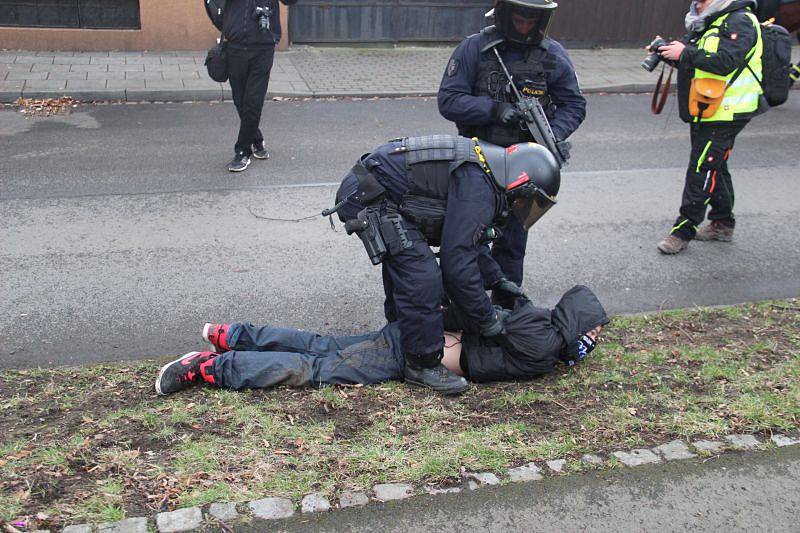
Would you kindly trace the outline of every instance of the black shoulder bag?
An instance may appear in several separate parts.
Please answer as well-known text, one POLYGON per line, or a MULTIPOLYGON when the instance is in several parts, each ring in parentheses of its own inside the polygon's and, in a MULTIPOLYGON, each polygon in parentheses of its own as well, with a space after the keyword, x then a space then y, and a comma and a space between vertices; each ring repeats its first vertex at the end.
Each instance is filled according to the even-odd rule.
POLYGON ((209 75, 212 80, 222 83, 228 81, 227 56, 225 39, 221 32, 218 43, 208 51, 205 63, 209 75))

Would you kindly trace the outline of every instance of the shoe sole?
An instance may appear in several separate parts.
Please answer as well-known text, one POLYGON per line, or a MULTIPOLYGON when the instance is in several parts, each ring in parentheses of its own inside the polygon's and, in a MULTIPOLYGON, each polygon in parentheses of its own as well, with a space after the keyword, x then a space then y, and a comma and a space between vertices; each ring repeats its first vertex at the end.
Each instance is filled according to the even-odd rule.
POLYGON ((707 238, 699 237, 695 237, 695 240, 702 242, 718 241, 721 242, 732 242, 734 237, 730 236, 714 236, 716 237, 707 238))
POLYGON ((228 166, 228 171, 231 172, 241 172, 245 170, 250 166, 251 162, 251 161, 249 158, 248 161, 243 168, 236 169, 229 167, 228 166))
POLYGON ((194 351, 186 354, 177 359, 170 362, 166 364, 161 368, 156 380, 155 385, 155 389, 158 395, 166 395, 167 393, 162 392, 161 385, 161 379, 166 369, 175 363, 200 353, 201 352, 194 351))
POLYGON ((259 160, 266 160, 270 159, 270 155, 268 154, 267 156, 263 157, 259 156, 254 153, 252 157, 259 160))
POLYGON ((664 249, 660 246, 657 247, 659 251, 660 252, 665 255, 676 255, 686 250, 688 248, 686 247, 682 248, 679 250, 666 250, 664 249))
POLYGON ((202 337, 208 344, 209 348, 211 352, 217 353, 218 349, 209 339, 209 329, 214 324, 210 323, 206 323, 203 328, 202 337))
POLYGON ((418 388, 422 388, 432 390, 438 393, 446 396, 463 394, 465 392, 470 388, 468 382, 463 388, 450 390, 437 390, 423 383, 410 380, 406 379, 405 382, 407 385, 418 388))

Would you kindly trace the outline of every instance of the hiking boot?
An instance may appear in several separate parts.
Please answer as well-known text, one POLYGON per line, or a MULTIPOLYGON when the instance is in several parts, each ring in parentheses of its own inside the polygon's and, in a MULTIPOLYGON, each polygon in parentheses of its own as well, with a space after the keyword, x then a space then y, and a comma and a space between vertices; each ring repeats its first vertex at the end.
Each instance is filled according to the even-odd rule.
POLYGON ((689 241, 683 239, 674 235, 669 235, 658 244, 658 249, 662 254, 672 255, 680 253, 688 247, 689 241))
POLYGON ((227 341, 227 334, 231 324, 220 324, 206 323, 203 329, 202 336, 204 340, 210 344, 214 352, 221 353, 229 351, 230 347, 227 341))
POLYGON ((170 394, 184 389, 194 384, 202 382, 215 383, 215 379, 211 371, 211 367, 214 359, 218 354, 211 352, 190 352, 162 367, 155 382, 155 390, 160 395, 170 394))
POLYGON ((265 147, 263 140, 262 142, 253 144, 252 149, 253 153, 252 154, 254 158, 261 160, 265 160, 270 158, 270 154, 265 147))
POLYGON ((466 391, 469 387, 467 382, 464 378, 457 375, 452 372, 443 365, 440 364, 432 368, 419 368, 407 365, 405 371, 405 382, 412 386, 429 388, 444 395, 451 395, 460 394, 466 391))
POLYGON ((233 172, 240 172, 246 170, 249 166, 251 161, 249 157, 242 152, 236 154, 227 167, 228 171, 233 172))
POLYGON ((725 224, 721 221, 714 220, 699 229, 696 234, 695 239, 701 241, 713 241, 732 242, 733 236, 734 228, 725 224))

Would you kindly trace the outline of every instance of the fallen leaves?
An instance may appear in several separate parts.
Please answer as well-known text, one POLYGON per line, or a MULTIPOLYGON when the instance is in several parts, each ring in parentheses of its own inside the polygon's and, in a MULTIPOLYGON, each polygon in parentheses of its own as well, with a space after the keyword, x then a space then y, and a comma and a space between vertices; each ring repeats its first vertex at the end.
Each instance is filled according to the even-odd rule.
POLYGON ((44 99, 26 98, 19 97, 16 103, 19 107, 21 112, 27 116, 34 116, 45 117, 60 114, 66 114, 70 113, 72 108, 78 106, 72 97, 64 96, 59 98, 48 98, 44 99))

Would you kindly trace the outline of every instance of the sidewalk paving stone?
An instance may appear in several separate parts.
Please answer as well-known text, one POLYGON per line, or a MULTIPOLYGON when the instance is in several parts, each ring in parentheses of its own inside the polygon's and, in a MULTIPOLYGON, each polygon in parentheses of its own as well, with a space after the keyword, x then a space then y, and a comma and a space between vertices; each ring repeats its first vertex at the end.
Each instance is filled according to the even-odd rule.
POLYGON ((800 444, 800 439, 793 438, 783 435, 776 434, 771 436, 771 440, 776 446, 781 447, 791 446, 800 444))
POLYGON ((540 469, 536 464, 531 462, 526 465, 508 469, 508 475, 511 482, 521 482, 542 480, 543 476, 540 469))
POLYGON ((134 80, 162 80, 164 79, 161 72, 132 71, 134 72, 125 72, 125 79, 134 80))
POLYGON ((344 490, 339 496, 339 505, 341 508, 356 507, 365 505, 369 503, 369 498, 366 493, 359 491, 354 491, 344 490))
POLYGON ((49 91, 62 92, 66 88, 67 80, 62 78, 61 80, 26 80, 23 90, 25 97, 29 97, 28 94, 35 91, 38 94, 44 94, 43 91, 49 91))
POLYGON ((373 487, 373 491, 376 499, 383 501, 387 501, 404 499, 413 495, 413 488, 411 485, 402 483, 387 483, 385 484, 378 484, 373 487))
POLYGON ((649 464, 661 462, 661 459, 649 449, 634 449, 629 452, 621 451, 617 451, 612 454, 615 457, 624 465, 630 467, 634 467, 646 464, 649 464))
POLYGON ((691 452, 685 442, 680 440, 676 440, 663 444, 652 449, 656 453, 663 457, 666 461, 686 459, 696 457, 697 455, 691 452))
POLYGON ((102 523, 98 525, 98 533, 148 533, 148 523, 146 518, 141 517, 137 518, 131 518, 116 522, 108 523, 102 523))
POLYGON ((12 102, 21 97, 24 84, 24 80, 13 80, 11 81, 0 81, 0 101, 12 102))
POLYGON ((255 517, 262 519, 274 519, 287 518, 294 515, 294 506, 291 500, 284 498, 276 498, 272 497, 253 501, 248 504, 255 517))
POLYGON ((222 521, 232 521, 237 520, 240 516, 236 508, 236 503, 212 503, 209 508, 209 513, 212 517, 222 521))
POLYGON ((6 72, 16 71, 17 72, 31 72, 32 70, 33 64, 29 63, 9 63, 3 65, 0 69, 6 72))
POLYGON ((581 458, 582 462, 596 466, 601 466, 604 462, 602 458, 596 455, 592 454, 584 454, 581 458))
POLYGON ((201 526, 203 521, 202 510, 198 507, 186 508, 170 512, 163 512, 156 515, 156 522, 159 533, 177 533, 187 531, 191 531, 201 526))
POLYGON ((49 73, 45 71, 43 72, 12 71, 9 71, 6 77, 6 81, 21 80, 46 80, 49 73))
POLYGON ((692 442, 692 446, 701 451, 713 454, 718 454, 722 452, 725 448, 725 444, 721 441, 711 440, 698 440, 692 442))
POLYGON ((87 524, 80 524, 74 525, 67 526, 63 529, 62 529, 61 533, 93 533, 93 529, 91 525, 87 524))
POLYGON ((102 71, 109 71, 109 65, 105 64, 72 64, 69 71, 76 72, 102 71))
POLYGON ((759 444, 759 442, 753 435, 747 434, 734 434, 732 435, 727 435, 723 438, 735 449, 740 450, 747 450, 756 448, 759 444))
POLYGON ((321 493, 313 493, 303 496, 301 503, 301 512, 305 513, 326 512, 330 510, 331 506, 329 500, 321 493))

